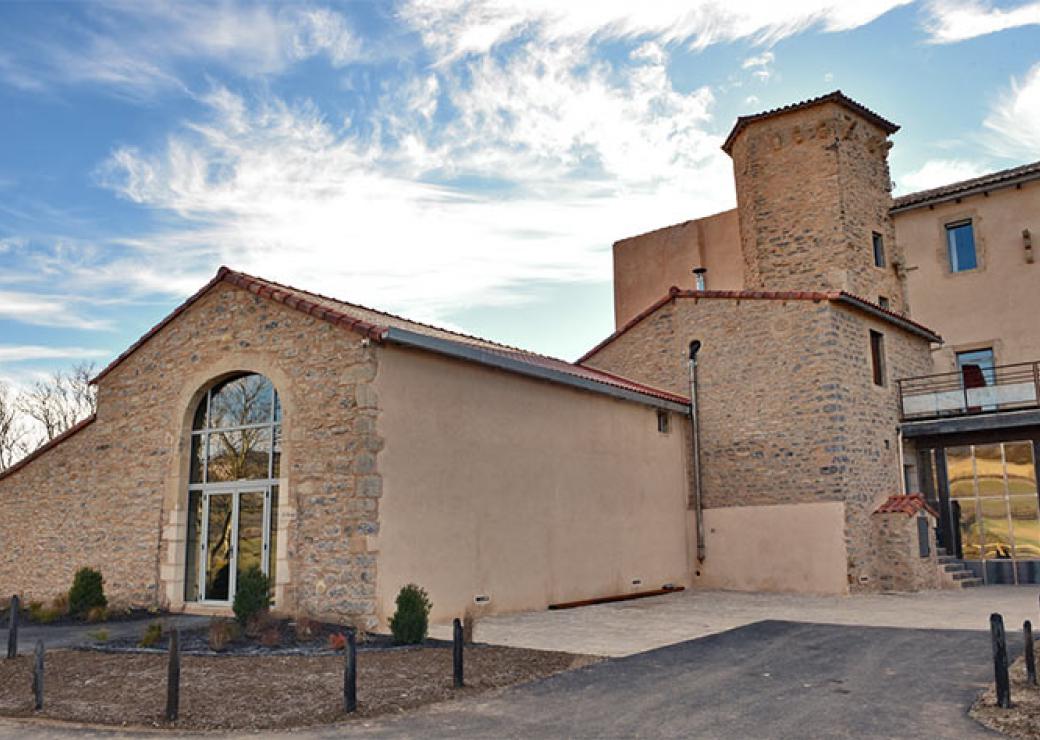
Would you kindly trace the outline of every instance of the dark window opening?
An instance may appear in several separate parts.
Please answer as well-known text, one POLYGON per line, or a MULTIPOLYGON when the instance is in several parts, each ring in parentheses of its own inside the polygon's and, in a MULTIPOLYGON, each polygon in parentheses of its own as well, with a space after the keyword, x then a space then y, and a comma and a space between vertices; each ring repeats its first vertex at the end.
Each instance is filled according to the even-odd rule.
POLYGON ((883 237, 879 232, 872 232, 873 256, 875 266, 884 268, 886 264, 883 237))
POLYGON ((882 333, 870 330, 870 345, 872 368, 873 381, 875 385, 881 386, 885 386, 885 366, 884 339, 882 333))
POLYGON ((972 220, 946 225, 947 242, 950 267, 952 272, 958 272, 972 270, 977 268, 977 255, 972 220))
POLYGON ((657 428, 660 433, 668 433, 670 430, 670 416, 668 412, 663 410, 657 410, 657 428))
POLYGON ((878 305, 882 308, 888 310, 890 307, 890 302, 888 298, 884 296, 878 296, 878 305))

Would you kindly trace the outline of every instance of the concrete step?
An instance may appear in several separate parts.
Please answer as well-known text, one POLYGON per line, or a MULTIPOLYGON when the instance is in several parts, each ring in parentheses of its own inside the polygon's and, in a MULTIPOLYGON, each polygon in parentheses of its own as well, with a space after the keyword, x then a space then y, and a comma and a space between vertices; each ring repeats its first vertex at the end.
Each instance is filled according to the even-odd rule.
POLYGON ((959 582, 961 588, 968 588, 982 586, 984 582, 979 578, 971 578, 967 579, 961 580, 959 582))
POLYGON ((959 561, 950 562, 941 564, 943 569, 947 572, 955 572, 963 570, 966 570, 965 566, 959 561))
POLYGON ((958 581, 962 581, 971 579, 975 578, 974 572, 966 569, 950 572, 952 579, 958 581))
POLYGON ((941 564, 958 563, 959 561, 955 557, 948 555, 941 555, 937 557, 937 561, 941 564))

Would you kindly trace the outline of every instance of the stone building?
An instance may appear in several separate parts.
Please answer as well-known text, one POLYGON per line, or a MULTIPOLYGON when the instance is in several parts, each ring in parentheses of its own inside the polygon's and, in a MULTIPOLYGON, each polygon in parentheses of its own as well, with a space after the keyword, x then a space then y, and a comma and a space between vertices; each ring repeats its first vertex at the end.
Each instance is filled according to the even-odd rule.
MULTIPOLYGON (((205 613, 227 613, 241 572, 254 565, 271 575, 277 610, 384 627, 398 588, 413 581, 429 590, 437 621, 464 613, 519 610, 679 586, 843 593, 1033 578, 1031 557, 1040 558, 1036 480, 1037 406, 1018 374, 1001 375, 977 358, 940 382, 932 376, 949 358, 938 332, 951 323, 922 263, 928 251, 969 264, 964 219, 978 226, 979 264, 998 278, 1007 230, 983 215, 997 201, 973 186, 892 202, 887 158, 895 125, 839 92, 738 120, 724 146, 734 162, 738 209, 615 243, 615 333, 571 364, 225 269, 98 375, 98 413, 0 475, 0 591, 42 600, 63 591, 80 565, 101 568, 113 601, 205 613), (901 237, 901 221, 946 240, 938 247, 901 237)), ((958 345, 976 351, 977 336, 955 332, 958 345)))
MULTIPOLYGON (((1037 503, 1037 460, 1040 456, 1040 335, 1034 317, 1040 309, 1040 289, 1033 243, 1040 232, 1040 162, 892 199, 885 154, 897 127, 837 92, 816 99, 739 120, 724 147, 733 155, 738 208, 622 240, 614 244, 615 321, 620 333, 643 319, 646 309, 679 285, 681 295, 699 286, 736 295, 752 290, 845 290, 881 309, 930 327, 946 341, 920 343, 911 363, 892 356, 891 337, 886 335, 893 398, 882 403, 889 418, 879 427, 899 440, 902 492, 921 492, 936 512, 938 541, 982 583, 1032 583, 1040 579, 1040 518, 1037 503)), ((595 352, 586 361, 609 369, 615 358, 595 352)), ((711 331, 705 324, 684 327, 690 336, 711 331)), ((846 351, 865 356, 864 341, 846 351)), ((854 576, 856 552, 850 552, 850 575, 854 576)), ((787 351, 807 355, 805 347, 791 347, 787 351)), ((708 510, 705 521, 722 513, 708 510)))

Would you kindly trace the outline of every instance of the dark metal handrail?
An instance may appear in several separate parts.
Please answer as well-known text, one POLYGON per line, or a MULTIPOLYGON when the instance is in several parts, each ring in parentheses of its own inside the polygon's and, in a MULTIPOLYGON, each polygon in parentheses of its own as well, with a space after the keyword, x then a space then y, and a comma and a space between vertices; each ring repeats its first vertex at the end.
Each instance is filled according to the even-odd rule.
POLYGON ((1040 361, 996 366, 984 369, 977 366, 967 366, 959 371, 904 378, 897 380, 901 413, 904 420, 953 416, 1040 407, 1040 361))

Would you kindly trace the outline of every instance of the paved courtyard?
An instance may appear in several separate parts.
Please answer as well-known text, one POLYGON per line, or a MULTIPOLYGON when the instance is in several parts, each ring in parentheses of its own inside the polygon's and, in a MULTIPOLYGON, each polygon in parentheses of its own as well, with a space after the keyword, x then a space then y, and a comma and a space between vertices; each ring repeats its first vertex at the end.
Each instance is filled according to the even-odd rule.
MULTIPOLYGON (((613 656, 612 660, 498 693, 435 705, 403 716, 350 722, 292 733, 293 738, 370 737, 496 737, 901 738, 994 738, 965 714, 972 700, 992 677, 987 618, 992 611, 1002 612, 1009 628, 1012 656, 1021 654, 1020 626, 1024 619, 1040 620, 1039 588, 996 587, 933 593, 831 597, 692 591, 656 598, 562 611, 497 616, 479 622, 477 636, 481 641, 613 656)), ((28 732, 43 738, 124 737, 143 734, 0 720, 0 738, 22 737, 28 732)))
MULTIPOLYGON (((848 596, 829 596, 689 590, 664 596, 567 610, 530 612, 489 617, 477 623, 475 636, 478 641, 535 649, 558 650, 614 657, 625 656, 767 620, 777 620, 844 625, 987 631, 991 612, 1002 612, 1009 631, 1020 630, 1024 620, 1040 623, 1040 587, 993 586, 959 590, 848 596)), ((439 625, 432 628, 434 636, 450 638, 450 627, 439 625)))

